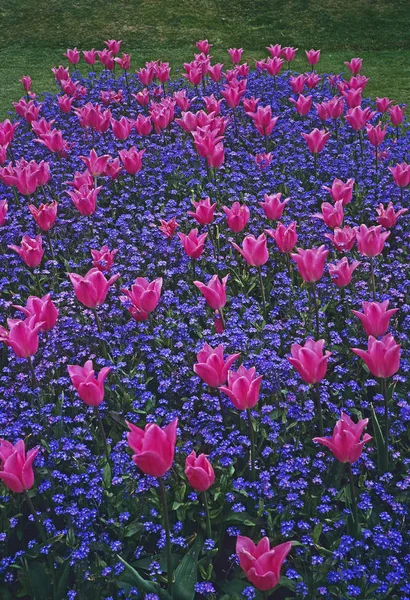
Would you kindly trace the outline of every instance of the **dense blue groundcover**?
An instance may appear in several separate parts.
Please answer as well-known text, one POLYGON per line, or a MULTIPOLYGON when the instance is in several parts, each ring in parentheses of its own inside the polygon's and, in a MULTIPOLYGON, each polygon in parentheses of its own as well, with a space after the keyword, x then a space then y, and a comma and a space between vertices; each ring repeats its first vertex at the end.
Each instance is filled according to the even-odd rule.
MULTIPOLYGON (((39 387, 34 390, 26 362, 4 346, 1 351, 0 400, 0 436, 13 442, 23 437, 28 448, 39 446, 32 499, 46 528, 50 543, 42 546, 24 498, 2 489, 0 500, 0 594, 3 599, 35 597, 32 586, 43 580, 47 553, 53 556, 66 598, 151 598, 131 580, 118 556, 134 566, 144 578, 163 582, 165 537, 155 479, 143 475, 133 464, 126 440, 125 419, 144 427, 146 422, 165 424, 179 417, 175 464, 166 481, 176 565, 199 534, 206 537, 202 500, 188 485, 183 470, 186 456, 192 449, 208 454, 217 475, 208 497, 213 521, 212 537, 202 548, 196 587, 197 598, 260 597, 241 574, 234 551, 238 532, 255 540, 267 534, 273 543, 296 541, 283 569, 285 587, 271 598, 371 599, 410 598, 409 465, 409 310, 409 215, 400 218, 376 264, 377 297, 400 309, 391 322, 396 341, 402 345, 402 359, 390 408, 391 436, 390 472, 380 473, 373 439, 354 468, 362 533, 356 540, 348 526, 350 500, 346 471, 324 447, 314 444, 313 394, 286 359, 293 342, 303 343, 313 333, 311 309, 307 292, 295 272, 293 288, 285 260, 270 239, 270 259, 262 270, 269 300, 268 319, 263 319, 256 269, 249 268, 229 242, 236 236, 228 229, 222 208, 240 200, 252 213, 245 233, 260 235, 269 225, 259 205, 265 193, 281 192, 290 199, 282 222, 297 221, 300 248, 328 245, 330 262, 340 257, 324 234, 331 230, 312 216, 330 196, 323 186, 330 186, 334 178, 355 178, 353 202, 346 208, 345 225, 376 224, 376 206, 392 201, 397 209, 408 206, 408 190, 402 197, 387 166, 408 160, 410 133, 389 126, 376 185, 374 152, 365 135, 363 160, 359 140, 345 119, 340 121, 338 142, 332 121, 325 123, 332 132, 314 175, 313 160, 300 133, 324 127, 314 109, 301 118, 290 101, 289 72, 276 78, 252 70, 248 76, 246 97, 255 96, 279 118, 269 140, 272 163, 261 170, 254 156, 265 151, 264 141, 241 106, 236 111, 237 129, 231 119, 225 132, 225 162, 212 178, 196 151, 192 138, 174 121, 165 131, 143 138, 134 131, 125 143, 115 139, 111 131, 92 140, 74 113, 62 114, 53 95, 46 95, 39 115, 54 123, 72 145, 67 158, 60 159, 35 141, 35 136, 23 119, 13 142, 14 157, 49 161, 52 177, 46 189, 47 198, 59 201, 59 211, 52 238, 56 260, 47 255, 34 274, 7 245, 18 244, 23 234, 37 234, 24 196, 19 207, 11 189, 0 183, 0 197, 9 201, 8 221, 0 230, 1 257, 0 304, 1 322, 18 315, 11 304, 25 304, 29 295, 50 292, 60 314, 56 328, 41 336, 34 364, 39 387), (240 352, 242 363, 263 375, 260 400, 253 411, 258 452, 256 482, 251 482, 248 470, 249 442, 245 411, 241 413, 223 396, 227 417, 222 420, 218 396, 192 372, 197 353, 206 341, 213 346, 222 343, 226 353, 240 352), (85 170, 80 157, 95 147, 98 154, 117 156, 120 149, 135 145, 146 150, 141 171, 135 178, 123 172, 115 182, 102 176, 97 212, 89 218, 80 215, 65 192, 75 171, 85 170), (103 331, 99 335, 92 312, 78 303, 66 272, 86 273, 91 267, 90 248, 119 248, 113 269, 121 278, 98 311, 103 331), (177 218, 180 231, 187 232, 197 224, 187 214, 192 200, 207 196, 218 203, 214 234, 219 236, 219 251, 214 252, 209 237, 193 278, 191 262, 176 235, 169 241, 158 228, 160 219, 177 218), (79 399, 67 373, 68 364, 82 364, 91 357, 97 370, 106 365, 112 367, 101 412, 111 450, 111 471, 102 468, 103 455, 92 410, 79 399), (150 322, 135 322, 128 313, 119 287, 129 287, 137 276, 163 279, 163 294, 150 322), (229 275, 225 332, 216 334, 213 316, 192 280, 208 281, 212 274, 229 275)), ((367 338, 350 309, 360 310, 362 301, 371 300, 368 260, 353 251, 349 254, 362 262, 344 293, 333 284, 327 271, 318 285, 321 335, 332 352, 326 377, 320 385, 326 432, 329 436, 342 410, 355 417, 371 417, 371 403, 382 420, 383 402, 378 383, 349 348, 366 346, 367 338)), ((79 72, 72 76, 88 88, 88 94, 73 105, 100 102, 100 90, 124 90, 124 103, 109 106, 115 118, 145 112, 132 98, 128 104, 125 78, 106 72, 83 79, 79 72)), ((202 94, 220 96, 218 85, 208 81, 205 92, 178 78, 166 84, 167 95, 183 87, 193 100, 191 111, 203 109, 202 94)), ((317 103, 335 96, 335 91, 324 74, 319 85, 310 92, 317 103)), ((128 76, 133 93, 142 88, 136 77, 128 76)), ((222 114, 232 116, 232 110, 222 104, 222 114)))

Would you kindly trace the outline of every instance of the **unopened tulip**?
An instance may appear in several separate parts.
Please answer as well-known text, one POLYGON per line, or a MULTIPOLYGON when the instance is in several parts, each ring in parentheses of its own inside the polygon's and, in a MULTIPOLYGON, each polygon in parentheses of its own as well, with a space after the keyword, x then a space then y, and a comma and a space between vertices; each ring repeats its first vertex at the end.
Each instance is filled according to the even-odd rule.
POLYGON ((127 425, 130 431, 127 435, 127 441, 134 453, 133 458, 134 463, 139 467, 144 474, 159 478, 163 476, 171 469, 173 463, 176 443, 176 434, 178 419, 175 419, 163 429, 153 423, 148 424, 142 429, 128 422, 127 425))
POLYGON ((378 111, 384 113, 386 113, 390 107, 390 106, 393 102, 393 100, 391 100, 387 97, 383 97, 383 98, 376 97, 376 106, 378 111))
POLYGON ((0 478, 9 490, 16 493, 22 493, 31 489, 34 483, 34 474, 32 464, 38 453, 39 448, 35 448, 30 450, 26 453, 24 441, 20 440, 14 445, 6 440, 0 439, 0 478))
POLYGON ((205 454, 201 454, 197 457, 196 452, 192 451, 190 455, 187 456, 185 464, 185 473, 189 483, 192 488, 199 492, 203 492, 209 489, 213 484, 215 480, 215 474, 212 466, 205 454))
POLYGON ((351 350, 361 358, 363 359, 372 375, 379 378, 388 378, 394 375, 400 369, 400 345, 396 343, 394 338, 390 333, 379 340, 372 336, 369 336, 368 343, 368 347, 367 351, 362 349, 352 348, 351 350))
POLYGON ((379 255, 383 250, 386 239, 390 236, 390 231, 382 232, 382 225, 376 226, 368 227, 363 223, 359 228, 355 228, 359 253, 369 257, 373 257, 379 255))
POLYGON ((244 229, 249 219, 250 215, 249 208, 245 205, 235 201, 230 208, 223 206, 222 208, 225 213, 227 217, 227 222, 228 226, 233 232, 238 233, 244 229))
POLYGON ((17 253, 21 257, 25 264, 31 268, 35 268, 39 266, 42 260, 44 253, 42 246, 42 239, 40 235, 36 236, 36 238, 31 238, 25 234, 21 241, 21 246, 12 245, 8 245, 8 249, 9 248, 17 253))
POLYGON ((42 204, 37 208, 35 205, 31 204, 28 207, 30 211, 33 216, 36 223, 41 230, 45 231, 49 231, 53 226, 55 222, 57 215, 58 204, 55 200, 48 204, 42 204))
POLYGON ((228 372, 230 368, 240 355, 240 353, 229 355, 225 361, 224 356, 224 349, 222 345, 212 348, 209 344, 205 343, 202 349, 197 355, 197 362, 193 368, 194 371, 205 383, 211 387, 219 387, 225 384, 228 376, 228 372))
POLYGON ((384 139, 387 132, 387 125, 383 129, 380 124, 379 122, 375 127, 367 123, 366 129, 368 138, 371 144, 377 148, 380 146, 384 139))
POLYGON ((103 273, 96 268, 93 268, 83 277, 75 273, 68 273, 69 277, 74 287, 74 291, 77 298, 82 304, 89 308, 95 308, 101 305, 105 300, 110 287, 115 283, 120 276, 119 274, 114 275, 107 281, 104 276, 103 273))
POLYGON ((363 431, 366 427, 368 423, 368 419, 361 419, 355 424, 349 416, 342 412, 341 418, 336 424, 331 437, 317 437, 312 440, 329 448, 335 457, 340 462, 353 464, 359 459, 363 451, 364 444, 368 442, 373 438, 366 433, 361 440, 363 431))
POLYGON ((323 339, 316 341, 312 339, 308 339, 303 347, 298 344, 292 344, 291 349, 291 356, 287 358, 291 364, 295 367, 305 382, 312 385, 319 382, 324 378, 326 374, 328 358, 333 354, 329 351, 323 352, 324 345, 325 341, 323 339))
POLYGON ((367 121, 368 121, 376 114, 368 107, 363 110, 360 106, 356 106, 356 107, 349 109, 344 117, 355 131, 359 131, 363 129, 366 125, 367 121))
POLYGON ((391 203, 390 201, 386 209, 384 208, 383 204, 379 204, 379 206, 376 210, 378 214, 377 221, 380 225, 387 229, 389 229, 395 226, 400 216, 408 212, 408 208, 401 209, 395 212, 392 201, 391 203))
POLYGON ((366 334, 369 336, 378 337, 385 335, 389 326, 390 318, 399 310, 398 308, 388 309, 389 301, 387 300, 383 302, 362 302, 363 312, 353 311, 351 312, 358 317, 361 321, 366 334))
POLYGON ((234 64, 238 64, 240 62, 243 51, 243 49, 241 48, 232 48, 228 49, 228 52, 232 61, 234 64))
POLYGON ((316 50, 312 49, 308 51, 305 51, 306 56, 309 64, 313 66, 313 65, 317 64, 320 58, 320 50, 316 50))
POLYGON ((276 546, 270 547, 270 543, 267 537, 261 539, 256 546, 251 539, 240 535, 237 538, 236 549, 236 553, 239 559, 240 566, 244 571, 249 582, 253 584, 258 590, 263 592, 271 590, 276 587, 280 580, 280 571, 284 561, 290 551, 292 546, 292 542, 286 542, 276 546))
POLYGON ((402 123, 404 119, 404 115, 406 106, 401 107, 398 105, 396 105, 389 108, 389 113, 392 124, 392 125, 397 126, 396 127, 402 123))
POLYGON ((266 236, 262 233, 257 239, 253 235, 249 235, 244 238, 242 245, 242 250, 236 243, 232 242, 231 243, 234 247, 243 257, 250 266, 255 266, 259 267, 265 264, 269 258, 266 236))
POLYGON ((303 280, 311 283, 319 281, 323 275, 325 262, 329 251, 323 245, 318 248, 305 249, 299 248, 296 249, 296 253, 290 255, 292 259, 296 262, 298 270, 303 280))
POLYGON ((50 292, 41 298, 34 296, 30 296, 28 299, 25 307, 17 305, 13 305, 14 308, 24 313, 29 320, 31 317, 31 325, 41 323, 41 327, 38 331, 50 331, 55 325, 59 316, 59 312, 52 300, 51 299, 50 292))
POLYGON ((262 207, 267 218, 271 220, 278 220, 282 218, 284 210, 286 206, 289 202, 291 198, 287 198, 281 203, 282 193, 278 193, 276 194, 264 194, 264 202, 259 202, 259 205, 262 207))
POLYGON ((260 387, 263 377, 261 376, 256 377, 256 369, 253 367, 247 370, 242 364, 235 373, 234 371, 228 371, 228 379, 227 386, 221 386, 218 388, 229 397, 235 407, 240 410, 246 410, 252 408, 257 404, 259 397, 259 393, 260 387))
POLYGON ((341 259, 341 260, 334 264, 329 264, 329 273, 331 276, 334 283, 339 287, 345 287, 351 283, 353 273, 358 266, 360 265, 360 261, 353 261, 350 265, 346 256, 341 259))
POLYGON ((71 191, 66 192, 70 197, 73 203, 82 216, 91 216, 95 212, 97 205, 97 197, 102 188, 101 186, 95 188, 91 188, 87 185, 83 185, 78 189, 71 191))
POLYGON ((90 406, 97 407, 101 404, 104 398, 104 382, 111 369, 110 367, 105 367, 101 369, 96 379, 93 367, 93 362, 89 359, 83 366, 73 365, 68 365, 68 372, 73 385, 77 391, 80 398, 84 403, 90 406))

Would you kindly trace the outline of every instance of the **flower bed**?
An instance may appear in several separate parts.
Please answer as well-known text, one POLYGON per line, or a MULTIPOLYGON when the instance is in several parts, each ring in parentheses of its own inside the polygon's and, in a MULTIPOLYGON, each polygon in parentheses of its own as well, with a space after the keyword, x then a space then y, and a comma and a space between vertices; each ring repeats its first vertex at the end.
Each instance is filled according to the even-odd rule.
POLYGON ((105 51, 82 53, 91 73, 85 77, 76 66, 80 58, 77 49, 66 51, 73 73, 63 66, 54 69, 58 93, 36 98, 30 77, 21 79, 27 96, 14 105, 18 118, 0 123, 1 327, 0 429, 1 489, 1 598, 17 598, 225 598, 410 599, 409 472, 408 334, 409 323, 408 234, 409 134, 403 108, 385 99, 366 99, 360 58, 349 62, 351 77, 317 74, 318 50, 306 52, 310 71, 302 75, 291 71, 294 49, 269 46, 269 57, 249 68, 238 49, 229 49, 231 65, 212 65, 207 41, 198 42, 198 55, 174 78, 167 63, 153 62, 133 73, 128 55, 120 54, 120 43, 109 39, 105 51))

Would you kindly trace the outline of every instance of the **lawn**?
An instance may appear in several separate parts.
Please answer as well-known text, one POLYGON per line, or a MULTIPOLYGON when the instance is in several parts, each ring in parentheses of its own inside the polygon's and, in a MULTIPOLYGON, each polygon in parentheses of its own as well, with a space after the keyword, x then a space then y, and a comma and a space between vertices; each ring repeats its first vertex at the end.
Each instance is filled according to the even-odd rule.
POLYGON ((408 35, 408 24, 410 20, 410 5, 409 1, 323 0, 288 0, 280 3, 273 0, 235 0, 227 2, 220 0, 149 0, 138 2, 134 0, 110 1, 84 0, 68 4, 62 0, 21 0, 0 6, 2 32, 0 43, 0 112, 4 116, 21 93, 19 78, 26 73, 32 75, 36 92, 54 89, 49 65, 67 62, 61 55, 67 48, 76 46, 81 49, 100 48, 102 39, 115 38, 124 40, 123 49, 133 55, 133 65, 136 69, 147 59, 169 60, 174 68, 181 66, 183 61, 191 58, 194 48, 192 41, 206 37, 215 45, 214 58, 227 62, 226 47, 241 46, 245 49, 244 58, 249 61, 266 55, 265 46, 274 43, 299 47, 299 57, 294 63, 294 68, 301 71, 307 67, 302 50, 314 47, 323 50, 318 71, 327 72, 340 72, 344 61, 358 55, 364 58, 364 73, 371 78, 367 91, 371 97, 387 95, 397 101, 406 102, 410 96, 410 39, 408 35))

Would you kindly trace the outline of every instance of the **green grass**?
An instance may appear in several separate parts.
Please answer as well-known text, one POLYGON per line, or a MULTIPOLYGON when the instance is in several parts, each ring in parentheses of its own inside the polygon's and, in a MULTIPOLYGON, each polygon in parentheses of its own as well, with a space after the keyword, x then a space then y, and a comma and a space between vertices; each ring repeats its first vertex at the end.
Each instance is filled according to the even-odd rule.
POLYGON ((410 98, 410 2, 406 0, 276 0, 72 0, 18 0, 13 2, 0 2, 0 113, 4 115, 11 106, 11 102, 21 95, 20 77, 25 74, 31 74, 36 92, 53 89, 53 80, 50 74, 50 67, 67 61, 61 55, 67 48, 76 46, 81 49, 100 48, 106 38, 123 39, 123 49, 133 54, 132 66, 137 69, 145 60, 158 58, 170 61, 173 67, 181 66, 183 61, 191 59, 195 40, 206 37, 214 44, 213 55, 215 59, 227 62, 226 47, 243 46, 246 60, 266 56, 265 46, 274 43, 299 47, 299 58, 294 64, 296 69, 306 69, 306 62, 302 56, 303 50, 312 47, 322 49, 319 71, 341 72, 344 61, 356 55, 364 58, 364 73, 372 78, 367 91, 372 97, 386 95, 398 101, 405 102, 410 98))

